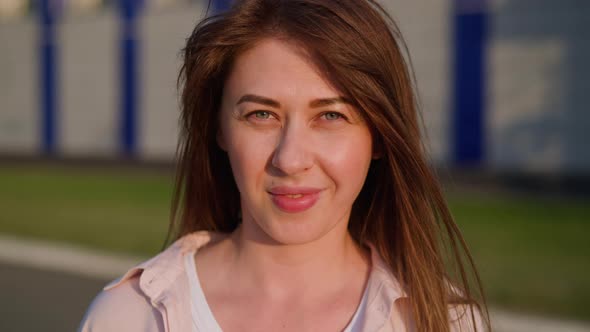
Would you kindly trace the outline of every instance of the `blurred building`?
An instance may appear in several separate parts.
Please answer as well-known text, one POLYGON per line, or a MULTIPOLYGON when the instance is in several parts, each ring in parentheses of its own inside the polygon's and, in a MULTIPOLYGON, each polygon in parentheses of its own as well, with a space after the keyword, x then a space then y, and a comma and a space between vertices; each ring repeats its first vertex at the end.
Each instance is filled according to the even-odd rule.
MULTIPOLYGON (((457 18, 471 10, 483 15, 485 26, 483 33, 482 75, 475 84, 482 89, 481 105, 466 103, 467 111, 482 116, 482 129, 477 131, 482 143, 475 166, 494 171, 572 174, 590 174, 590 149, 586 146, 590 139, 590 100, 585 96, 590 79, 590 2, 583 0, 511 0, 479 1, 480 6, 465 6, 466 1, 455 0, 427 1, 381 1, 399 25, 406 39, 416 74, 428 142, 434 163, 454 165, 453 152, 458 143, 453 137, 456 125, 457 95, 469 99, 471 95, 457 94, 457 89, 471 89, 469 80, 457 85, 457 73, 463 63, 456 63, 458 49, 457 18)), ((58 157, 117 158, 129 152, 140 160, 172 160, 175 152, 178 129, 178 105, 176 82, 180 61, 180 50, 195 24, 204 16, 205 2, 196 0, 145 0, 135 22, 135 82, 132 90, 126 90, 123 55, 125 23, 116 0, 62 0, 59 18, 55 21, 55 138, 53 154, 58 157), (125 91, 135 91, 131 150, 120 148, 127 142, 122 136, 124 117, 122 103, 125 91)), ((44 130, 42 97, 46 88, 41 81, 40 21, 36 6, 24 0, 0 0, 0 156, 35 156, 43 153, 44 130)))
POLYGON ((14 19, 19 19, 27 14, 29 7, 29 1, 21 0, 0 0, 0 22, 8 21, 14 19))

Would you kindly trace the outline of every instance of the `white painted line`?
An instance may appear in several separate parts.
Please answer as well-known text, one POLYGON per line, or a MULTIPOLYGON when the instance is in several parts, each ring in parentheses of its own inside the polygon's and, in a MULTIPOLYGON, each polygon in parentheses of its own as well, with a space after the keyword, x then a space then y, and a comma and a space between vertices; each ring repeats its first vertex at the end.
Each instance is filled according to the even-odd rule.
MULTIPOLYGON (((119 277, 130 268, 147 259, 146 258, 121 255, 116 255, 74 246, 43 241, 23 239, 0 234, 0 262, 11 263, 17 265, 33 267, 48 270, 66 272, 83 276, 111 280, 119 277)), ((590 325, 583 323, 518 314, 492 308, 490 311, 494 332, 590 332, 590 325)))
POLYGON ((549 318, 519 314, 496 309, 491 309, 490 314, 494 331, 497 332, 590 332, 590 326, 586 323, 549 318))
POLYGON ((48 270, 60 271, 95 278, 112 280, 120 276, 130 268, 145 260, 144 258, 139 257, 110 254, 98 251, 68 245, 35 240, 23 239, 0 234, 0 262, 11 263, 17 265, 32 267, 48 270))

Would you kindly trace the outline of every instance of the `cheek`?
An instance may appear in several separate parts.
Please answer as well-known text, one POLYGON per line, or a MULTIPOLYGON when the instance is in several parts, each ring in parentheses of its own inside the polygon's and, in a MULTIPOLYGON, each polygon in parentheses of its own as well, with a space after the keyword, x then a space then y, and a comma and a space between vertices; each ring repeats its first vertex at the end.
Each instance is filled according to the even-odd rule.
POLYGON ((369 133, 364 133, 357 135, 347 135, 340 137, 335 141, 328 141, 318 144, 321 148, 318 154, 322 159, 322 163, 325 167, 328 174, 339 187, 346 187, 350 186, 352 190, 360 190, 365 180, 372 157, 372 141, 369 133))
POLYGON ((258 181, 262 181, 262 175, 268 162, 273 150, 273 136, 269 135, 253 135, 245 130, 232 130, 229 127, 229 135, 226 136, 228 149, 227 150, 234 176, 240 191, 246 190, 246 186, 256 185, 258 181))

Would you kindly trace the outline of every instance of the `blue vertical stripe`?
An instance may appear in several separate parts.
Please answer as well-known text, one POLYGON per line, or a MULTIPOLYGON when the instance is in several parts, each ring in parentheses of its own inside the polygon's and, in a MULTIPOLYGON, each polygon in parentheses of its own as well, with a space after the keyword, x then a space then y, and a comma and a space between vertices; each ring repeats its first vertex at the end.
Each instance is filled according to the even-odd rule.
MULTIPOLYGON (((137 138, 137 91, 138 87, 137 76, 137 40, 131 36, 127 36, 123 38, 121 48, 122 52, 121 57, 121 75, 122 89, 121 112, 122 116, 121 123, 121 141, 122 151, 125 155, 132 156, 136 154, 137 138)), ((135 24, 130 22, 127 24, 135 24)))
POLYGON ((48 155, 54 155, 56 151, 56 131, 58 101, 57 54, 55 32, 56 11, 55 2, 51 4, 51 0, 40 0, 39 14, 40 24, 40 87, 41 149, 43 154, 48 155))
POLYGON ((453 157, 455 164, 461 166, 482 164, 485 157, 484 137, 485 125, 484 121, 485 117, 486 59, 486 41, 488 16, 485 1, 479 0, 466 1, 456 0, 454 8, 454 45, 453 68, 454 72, 453 97, 452 137, 453 141, 453 157))
POLYGON ((137 151, 137 143, 138 131, 137 120, 138 116, 139 66, 138 57, 139 42, 137 38, 137 19, 141 4, 138 0, 120 0, 121 25, 122 27, 120 47, 121 52, 120 59, 120 65, 121 99, 120 103, 121 111, 120 139, 121 151, 125 156, 134 157, 137 151))

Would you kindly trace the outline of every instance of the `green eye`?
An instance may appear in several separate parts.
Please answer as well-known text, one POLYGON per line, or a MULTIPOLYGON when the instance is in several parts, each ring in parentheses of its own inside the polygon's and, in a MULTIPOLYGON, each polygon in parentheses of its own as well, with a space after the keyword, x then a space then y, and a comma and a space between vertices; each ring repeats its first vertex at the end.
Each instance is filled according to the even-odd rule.
POLYGON ((266 119, 270 118, 270 112, 266 111, 256 111, 252 113, 254 115, 256 119, 266 119))
POLYGON ((328 112, 324 114, 326 120, 337 120, 341 118, 343 116, 339 113, 335 112, 328 112))

